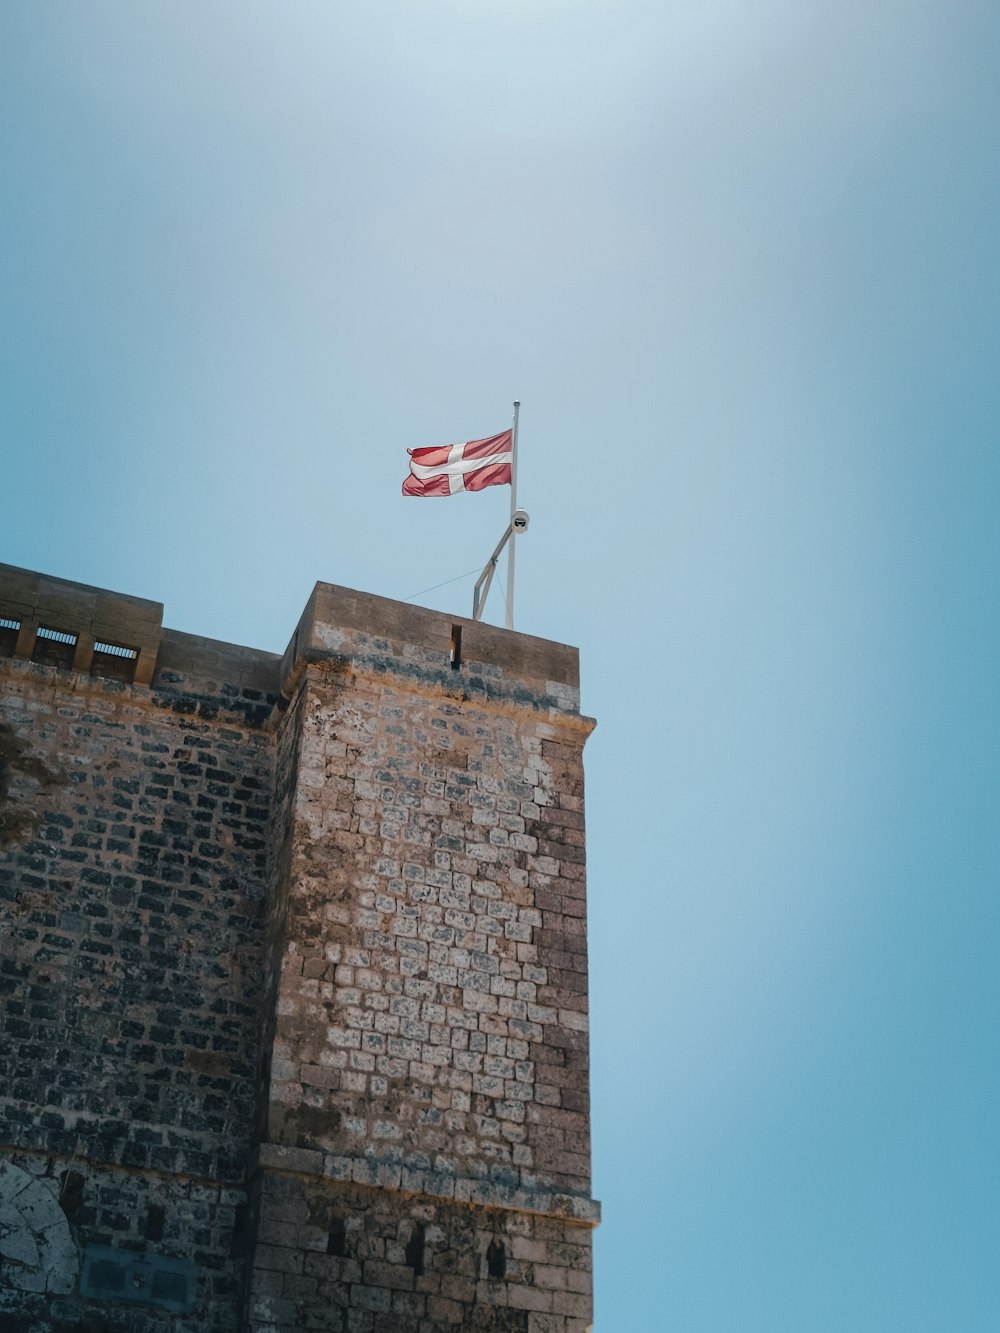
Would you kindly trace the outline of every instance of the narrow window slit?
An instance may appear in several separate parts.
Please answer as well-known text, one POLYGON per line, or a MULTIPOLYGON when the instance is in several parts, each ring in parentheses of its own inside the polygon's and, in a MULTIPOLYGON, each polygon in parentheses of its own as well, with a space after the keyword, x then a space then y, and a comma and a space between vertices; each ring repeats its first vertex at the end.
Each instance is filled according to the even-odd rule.
POLYGON ((234 1258, 243 1258, 248 1254, 251 1240, 250 1227, 250 1209, 248 1204, 240 1203, 235 1206, 233 1230, 230 1248, 230 1255, 234 1258))
POLYGON ((165 1210, 164 1205, 154 1204, 148 1206, 145 1228, 145 1239, 153 1241, 158 1241, 162 1240, 164 1228, 165 1210))
POLYGON ((346 1224, 344 1220, 335 1216, 331 1221, 328 1236, 326 1253, 331 1256, 342 1257, 346 1254, 346 1224))
POLYGON ((406 1247, 405 1256, 407 1265, 413 1269, 415 1277, 423 1276, 425 1268, 426 1226, 422 1223, 416 1222, 411 1237, 406 1247))
POLYGON ((506 1274, 506 1252, 504 1244, 495 1237, 491 1242, 486 1253, 488 1276, 492 1279, 503 1279, 506 1274))
POLYGON ((459 625, 453 625, 451 635, 450 660, 451 670, 457 670, 461 667, 462 644, 462 627, 459 625))
POLYGON ((72 1218, 82 1204, 84 1191, 84 1176, 79 1172, 71 1169, 63 1172, 60 1178, 61 1186, 58 1201, 61 1209, 67 1217, 72 1218))

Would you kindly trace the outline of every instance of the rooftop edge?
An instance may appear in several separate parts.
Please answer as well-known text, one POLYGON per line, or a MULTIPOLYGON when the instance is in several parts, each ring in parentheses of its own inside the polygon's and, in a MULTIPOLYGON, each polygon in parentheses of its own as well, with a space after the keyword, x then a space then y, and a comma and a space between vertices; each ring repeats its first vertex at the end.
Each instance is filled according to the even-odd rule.
POLYGON ((328 661, 380 673, 389 672, 433 685, 573 713, 579 712, 579 653, 575 647, 321 581, 316 583, 283 656, 163 627, 163 604, 0 563, 0 657, 16 657, 164 691, 179 686, 213 694, 231 685, 276 696, 306 664, 328 661))

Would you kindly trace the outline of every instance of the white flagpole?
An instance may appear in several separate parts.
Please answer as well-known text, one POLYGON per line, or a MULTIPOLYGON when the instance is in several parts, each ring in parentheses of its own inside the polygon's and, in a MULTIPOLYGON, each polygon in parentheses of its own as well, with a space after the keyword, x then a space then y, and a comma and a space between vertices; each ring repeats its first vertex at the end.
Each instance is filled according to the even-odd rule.
MULTIPOLYGON (((512 630, 514 626, 514 591, 516 535, 512 528, 508 543, 506 615, 505 627, 512 630)), ((511 525, 517 508, 517 460, 519 401, 515 400, 513 404, 511 480, 511 525)))

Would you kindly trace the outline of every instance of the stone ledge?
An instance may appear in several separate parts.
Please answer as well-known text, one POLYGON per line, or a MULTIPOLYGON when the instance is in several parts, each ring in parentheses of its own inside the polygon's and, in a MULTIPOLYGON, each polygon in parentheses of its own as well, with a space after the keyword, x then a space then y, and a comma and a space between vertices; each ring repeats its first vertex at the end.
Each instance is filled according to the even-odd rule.
POLYGON ((252 1160, 251 1175, 256 1170, 273 1170, 295 1175, 321 1176, 332 1182, 347 1183, 463 1204, 477 1205, 562 1219, 596 1227, 601 1222, 601 1204, 590 1197, 567 1193, 541 1184, 530 1186, 511 1182, 468 1178, 439 1171, 405 1168, 399 1162, 367 1157, 345 1157, 314 1149, 304 1149, 271 1143, 261 1143, 252 1160))
POLYGON ((487 680, 456 681, 449 671, 412 672, 403 665, 397 672, 393 658, 378 663, 318 652, 299 656, 281 685, 280 697, 266 724, 272 729, 276 728, 295 701, 307 679, 341 679, 384 688, 387 678, 391 678, 392 688, 399 693, 452 703, 455 708, 474 706, 494 713, 533 714, 539 727, 548 726, 551 740, 569 736, 580 738, 582 745, 596 727, 596 721, 575 708, 567 708, 557 699, 545 693, 537 694, 509 682, 502 688, 493 688, 487 680))
POLYGON ((251 1174, 258 1169, 272 1169, 298 1174, 323 1175, 324 1155, 320 1150, 303 1149, 272 1143, 260 1143, 251 1157, 251 1174))

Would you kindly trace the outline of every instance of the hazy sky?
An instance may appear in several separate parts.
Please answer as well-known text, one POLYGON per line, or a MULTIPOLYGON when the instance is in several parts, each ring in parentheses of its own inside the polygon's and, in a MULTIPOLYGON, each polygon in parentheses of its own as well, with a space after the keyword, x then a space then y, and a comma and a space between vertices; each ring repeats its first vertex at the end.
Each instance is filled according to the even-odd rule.
POLYGON ((999 607, 1000 6, 993 0, 418 1, 344 4, 245 0, 5 0, 0 7, 0 560, 163 601, 169 626, 281 651, 317 578, 399 598, 468 573, 418 601, 468 615, 474 579, 506 523, 507 489, 437 501, 401 498, 407 449, 501 431, 521 397, 521 501, 533 520, 518 549, 518 628, 580 646, 585 710, 600 721, 587 749, 595 1187, 606 1213, 597 1246, 597 1333, 994 1333, 1000 1324, 999 607))

